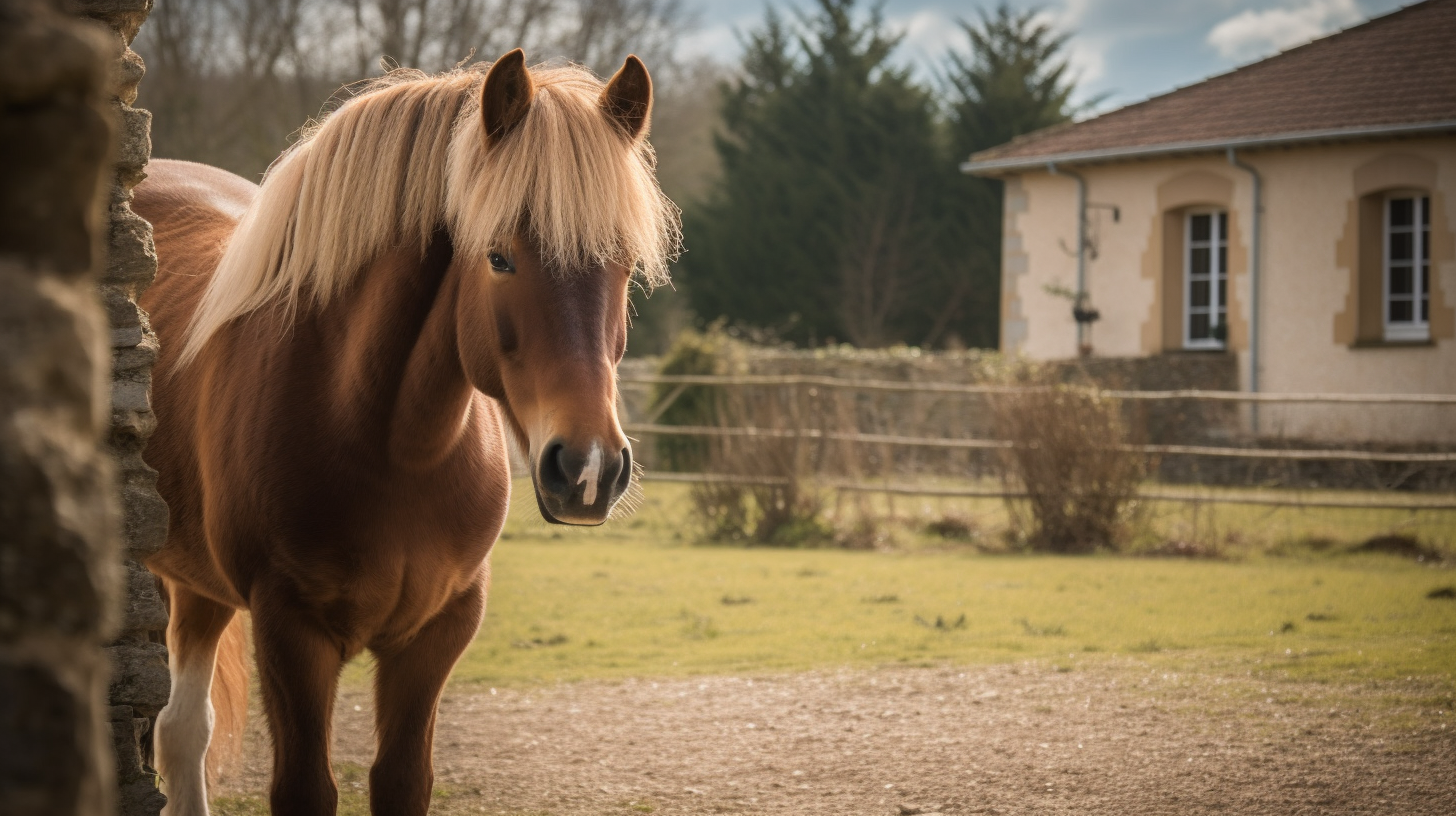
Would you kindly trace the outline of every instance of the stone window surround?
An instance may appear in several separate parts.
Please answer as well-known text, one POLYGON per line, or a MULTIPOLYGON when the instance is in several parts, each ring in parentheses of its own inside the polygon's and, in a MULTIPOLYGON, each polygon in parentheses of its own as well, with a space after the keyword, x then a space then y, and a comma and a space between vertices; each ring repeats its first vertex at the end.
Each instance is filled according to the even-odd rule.
POLYGON ((1352 172, 1352 198, 1348 201, 1345 228, 1335 244, 1336 268, 1349 277, 1345 308, 1333 317, 1333 338, 1336 344, 1356 350, 1380 349, 1415 350, 1433 347, 1438 340, 1456 338, 1456 310, 1448 304, 1440 282, 1442 265, 1456 261, 1456 239, 1450 228, 1445 199, 1437 185, 1438 166, 1432 159, 1394 149, 1365 162, 1352 172), (1430 246, 1429 336, 1425 339, 1387 340, 1385 329, 1385 202, 1392 193, 1418 191, 1430 197, 1430 246))
POLYGON ((1235 196, 1236 182, 1220 168, 1196 167, 1173 173, 1156 187, 1156 205, 1141 263, 1143 278, 1153 281, 1154 296, 1141 331, 1141 347, 1144 354, 1174 353, 1215 354, 1241 350, 1247 346, 1247 323, 1237 282, 1248 275, 1248 249, 1239 222, 1240 209, 1235 196), (1186 216, 1190 211, 1221 210, 1227 214, 1228 239, 1226 244, 1228 293, 1226 312, 1228 324, 1225 342, 1219 347, 1191 348, 1186 343, 1185 319, 1186 259, 1186 216))

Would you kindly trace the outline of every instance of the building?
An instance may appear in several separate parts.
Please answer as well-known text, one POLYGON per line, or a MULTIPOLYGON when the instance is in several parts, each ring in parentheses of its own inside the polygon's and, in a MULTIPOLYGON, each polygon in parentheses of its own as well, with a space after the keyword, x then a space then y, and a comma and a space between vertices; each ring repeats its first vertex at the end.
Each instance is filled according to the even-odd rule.
POLYGON ((1261 392, 1456 393, 1456 114, 1456 0, 1427 0, 1223 75, 1084 121, 1041 130, 972 156, 962 170, 1005 180, 1001 348, 1037 359, 1095 355, 1235 354, 1243 387, 1261 392))

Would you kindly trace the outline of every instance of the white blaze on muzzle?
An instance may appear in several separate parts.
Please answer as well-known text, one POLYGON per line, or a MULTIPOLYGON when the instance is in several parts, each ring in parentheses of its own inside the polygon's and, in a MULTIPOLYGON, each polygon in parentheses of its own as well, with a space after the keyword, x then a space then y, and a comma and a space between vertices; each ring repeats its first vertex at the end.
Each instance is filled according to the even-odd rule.
POLYGON ((583 505, 590 506, 595 503, 602 463, 602 450, 599 442, 593 441, 586 463, 577 482, 577 485, 586 484, 583 494, 583 505))

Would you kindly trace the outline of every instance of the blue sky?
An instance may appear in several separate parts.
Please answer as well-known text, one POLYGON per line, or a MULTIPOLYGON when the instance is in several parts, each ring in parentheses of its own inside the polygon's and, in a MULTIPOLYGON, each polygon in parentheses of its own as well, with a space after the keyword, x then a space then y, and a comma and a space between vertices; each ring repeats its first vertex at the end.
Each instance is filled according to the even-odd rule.
MULTIPOLYGON (((1163 93, 1410 4, 1396 0, 1043 0, 1010 0, 1014 8, 1035 8, 1061 30, 1072 32, 1068 55, 1079 78, 1079 102, 1104 95, 1099 112, 1163 93)), ((978 8, 994 6, 996 0, 889 0, 883 9, 890 24, 907 34, 898 58, 923 66, 936 62, 948 47, 965 47, 956 19, 975 19, 978 8)), ((728 64, 736 63, 739 49, 734 30, 747 31, 762 22, 765 0, 683 0, 687 9, 697 8, 699 28, 683 45, 687 54, 708 55, 728 64)), ((813 0, 771 0, 778 8, 811 8, 813 0)))

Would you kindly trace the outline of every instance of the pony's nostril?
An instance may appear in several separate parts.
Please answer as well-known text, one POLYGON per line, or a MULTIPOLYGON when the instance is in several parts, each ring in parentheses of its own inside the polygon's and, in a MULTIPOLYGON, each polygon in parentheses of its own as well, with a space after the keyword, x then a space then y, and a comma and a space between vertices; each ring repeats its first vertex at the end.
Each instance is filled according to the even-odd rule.
POLYGON ((550 494, 558 496, 565 496, 570 494, 572 487, 565 460, 566 452, 564 444, 553 441, 542 453, 540 458, 538 478, 541 489, 550 494))
POLYGON ((632 457, 630 447, 624 447, 621 453, 621 468, 612 485, 612 493, 614 497, 619 496, 626 492, 630 484, 632 473, 632 457))

